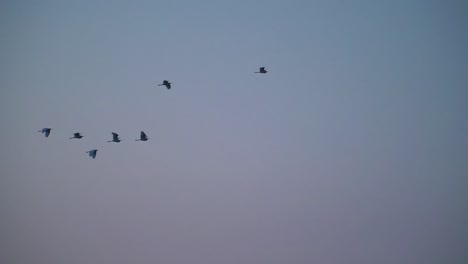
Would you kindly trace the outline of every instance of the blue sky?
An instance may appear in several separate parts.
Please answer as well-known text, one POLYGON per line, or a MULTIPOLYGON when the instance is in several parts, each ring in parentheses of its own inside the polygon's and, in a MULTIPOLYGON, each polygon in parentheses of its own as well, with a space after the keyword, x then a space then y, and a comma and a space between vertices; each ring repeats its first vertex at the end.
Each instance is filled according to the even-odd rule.
POLYGON ((464 263, 468 232, 467 193, 468 158, 467 123, 467 4, 462 1, 409 1, 40 1, 1 1, 0 6, 0 120, 3 128, 0 143, 0 208, 3 219, 0 224, 0 262, 5 263, 295 263, 464 263), (142 129, 149 136, 149 142, 134 142, 142 129), (114 131, 124 140, 119 144, 107 143, 114 131), (156 85, 166 79, 174 83, 171 91, 156 85), (36 131, 45 127, 54 128, 48 139, 36 131), (100 149, 94 161, 85 152, 94 148, 100 149), (267 75, 253 74, 260 66, 267 66, 267 75), (78 130, 85 136, 80 140, 68 140, 78 130))

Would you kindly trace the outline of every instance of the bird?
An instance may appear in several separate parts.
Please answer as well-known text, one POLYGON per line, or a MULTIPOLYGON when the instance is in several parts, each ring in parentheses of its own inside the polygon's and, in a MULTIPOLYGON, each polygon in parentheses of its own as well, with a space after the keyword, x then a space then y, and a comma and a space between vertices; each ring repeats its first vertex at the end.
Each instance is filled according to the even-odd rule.
POLYGON ((42 128, 44 129, 37 131, 43 133, 45 134, 45 137, 49 137, 50 133, 52 129, 53 128, 42 128))
POLYGON ((98 150, 96 149, 95 149, 85 152, 90 154, 88 155, 94 159, 96 158, 96 155, 98 150))
POLYGON ((141 131, 140 135, 140 139, 136 139, 135 141, 147 141, 148 139, 148 138, 144 132, 145 131, 141 131))
POLYGON ((116 142, 117 143, 121 141, 119 138, 119 135, 116 133, 112 132, 113 137, 112 141, 107 141, 110 142, 116 142))
POLYGON ((254 72, 257 73, 267 74, 265 73, 269 72, 265 70, 265 67, 260 67, 258 72, 254 72))
POLYGON ((77 138, 75 139, 80 139, 84 136, 80 135, 82 134, 78 132, 73 134, 75 135, 74 136, 69 138, 70 139, 72 139, 77 138))
POLYGON ((169 81, 165 80, 164 79, 163 83, 158 85, 158 86, 162 86, 162 85, 166 86, 167 89, 170 89, 171 87, 171 83, 169 81))

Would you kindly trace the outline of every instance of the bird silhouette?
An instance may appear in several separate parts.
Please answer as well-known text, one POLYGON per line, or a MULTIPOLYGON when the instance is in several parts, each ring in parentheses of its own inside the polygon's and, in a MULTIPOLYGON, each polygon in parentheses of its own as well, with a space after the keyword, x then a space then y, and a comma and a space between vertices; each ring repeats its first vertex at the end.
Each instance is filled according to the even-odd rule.
POLYGON ((140 134, 140 139, 136 139, 135 141, 147 141, 148 139, 148 138, 144 132, 142 130, 140 134))
POLYGON ((49 137, 50 133, 52 129, 50 128, 42 128, 44 129, 37 131, 43 133, 45 134, 45 137, 49 137))
POLYGON ((171 89, 171 83, 169 81, 165 80, 164 79, 163 83, 158 85, 159 86, 164 86, 162 85, 166 86, 167 89, 171 89))
POLYGON ((69 138, 70 139, 72 139, 77 138, 75 139, 80 139, 84 136, 80 135, 82 134, 78 132, 73 134, 75 135, 74 136, 69 138))
POLYGON ((258 72, 254 72, 257 73, 267 74, 265 73, 269 72, 265 70, 265 67, 260 67, 258 72))
POLYGON ((117 143, 121 141, 119 138, 119 135, 116 133, 112 132, 113 137, 112 141, 107 141, 110 142, 116 142, 117 143))
POLYGON ((94 159, 96 158, 97 152, 99 150, 96 149, 95 149, 85 152, 90 154, 88 155, 94 159))

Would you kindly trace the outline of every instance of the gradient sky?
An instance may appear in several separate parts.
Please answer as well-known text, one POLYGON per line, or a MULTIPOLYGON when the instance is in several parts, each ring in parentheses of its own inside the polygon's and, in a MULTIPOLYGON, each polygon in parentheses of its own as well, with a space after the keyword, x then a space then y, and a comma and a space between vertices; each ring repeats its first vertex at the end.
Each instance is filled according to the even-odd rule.
POLYGON ((468 4, 464 1, 399 0, 393 1, 188 1, 7 1, 0 1, 0 117, 2 132, 0 140, 0 262, 5 264, 96 263, 182 264, 189 263, 212 264, 324 264, 351 263, 362 264, 467 263, 468 227, 468 73, 468 4), (142 129, 151 139, 147 142, 134 142, 142 129), (114 131, 124 140, 119 144, 107 143, 114 131), (48 139, 36 131, 45 127, 54 128, 48 139), (156 86, 165 79, 172 81, 173 90, 156 86), (100 149, 94 161, 85 152, 94 148, 100 149), (84 134, 83 140, 68 140, 78 130, 84 134), (253 74, 260 66, 267 66, 267 75, 253 74))

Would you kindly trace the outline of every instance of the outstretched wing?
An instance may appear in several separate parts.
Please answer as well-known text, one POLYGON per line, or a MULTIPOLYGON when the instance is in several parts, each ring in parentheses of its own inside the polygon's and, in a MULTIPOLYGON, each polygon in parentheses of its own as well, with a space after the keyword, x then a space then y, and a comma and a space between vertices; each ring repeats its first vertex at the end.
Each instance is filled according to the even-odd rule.
POLYGON ((116 133, 112 132, 114 142, 116 140, 118 140, 118 136, 120 136, 116 133))
POLYGON ((96 149, 92 150, 85 152, 90 154, 88 155, 94 159, 96 157, 97 151, 96 149))
POLYGON ((263 72, 261 71, 265 71, 265 67, 260 67, 260 71, 263 72))
POLYGON ((42 132, 44 132, 46 137, 48 137, 50 134, 50 129, 46 129, 42 132))
POLYGON ((141 130, 140 139, 142 140, 146 140, 147 138, 146 134, 142 131, 141 130))

